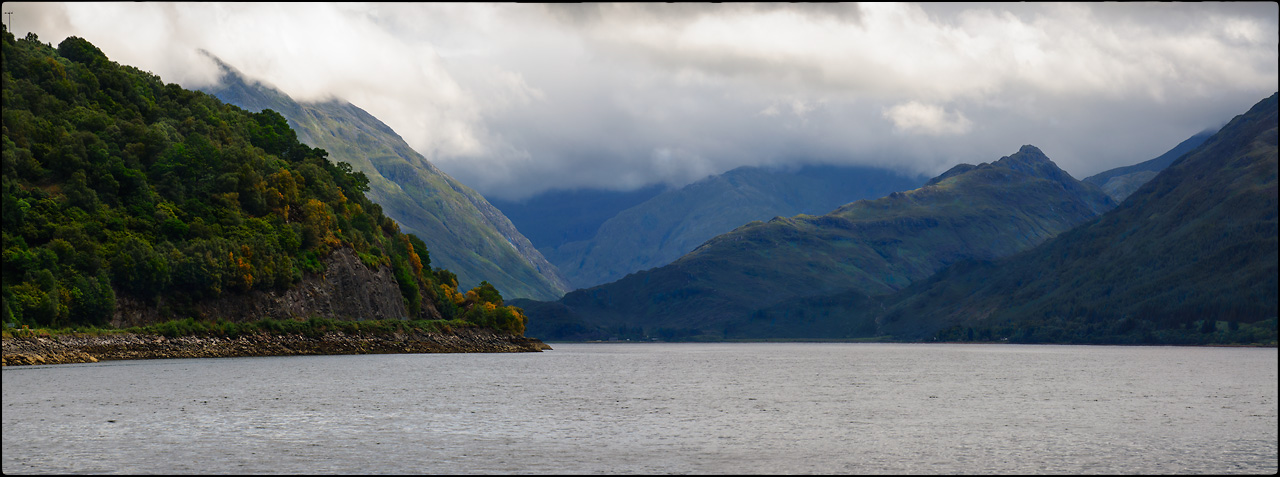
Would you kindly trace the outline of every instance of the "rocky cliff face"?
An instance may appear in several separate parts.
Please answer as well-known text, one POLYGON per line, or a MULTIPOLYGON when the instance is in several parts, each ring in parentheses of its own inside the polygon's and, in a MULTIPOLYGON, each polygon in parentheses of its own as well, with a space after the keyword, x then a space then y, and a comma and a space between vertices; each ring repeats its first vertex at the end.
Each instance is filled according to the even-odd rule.
MULTIPOLYGON (((308 276, 288 290, 253 291, 247 294, 230 295, 197 303, 188 310, 172 310, 180 319, 182 314, 189 313, 198 318, 223 319, 234 322, 253 321, 268 317, 280 319, 296 317, 309 318, 314 316, 348 320, 405 319, 408 313, 391 268, 385 265, 374 271, 365 266, 351 249, 343 248, 335 251, 326 258, 326 270, 323 274, 308 276)), ((148 303, 117 293, 117 304, 111 325, 118 327, 128 327, 154 323, 168 319, 160 312, 171 307, 162 297, 155 303, 148 303)), ((443 318, 433 304, 426 302, 428 319, 443 318)))

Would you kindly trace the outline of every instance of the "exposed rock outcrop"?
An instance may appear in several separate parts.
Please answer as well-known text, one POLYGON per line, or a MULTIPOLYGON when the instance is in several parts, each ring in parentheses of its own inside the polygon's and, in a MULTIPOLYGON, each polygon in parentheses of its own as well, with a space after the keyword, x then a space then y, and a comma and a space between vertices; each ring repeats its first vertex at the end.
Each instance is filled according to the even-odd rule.
MULTIPOLYGON (((255 290, 245 294, 227 294, 214 300, 201 301, 171 317, 163 316, 161 310, 168 306, 163 296, 153 304, 121 294, 117 294, 117 304, 111 325, 121 328, 157 323, 169 318, 182 318, 184 314, 194 314, 196 318, 219 319, 235 322, 253 321, 269 317, 278 319, 319 317, 348 320, 403 319, 409 315, 391 268, 383 265, 375 271, 365 266, 350 248, 341 248, 333 252, 325 259, 326 271, 322 274, 307 276, 288 290, 255 290)), ((442 319, 441 314, 431 303, 424 301, 423 305, 426 309, 425 319, 442 319)))

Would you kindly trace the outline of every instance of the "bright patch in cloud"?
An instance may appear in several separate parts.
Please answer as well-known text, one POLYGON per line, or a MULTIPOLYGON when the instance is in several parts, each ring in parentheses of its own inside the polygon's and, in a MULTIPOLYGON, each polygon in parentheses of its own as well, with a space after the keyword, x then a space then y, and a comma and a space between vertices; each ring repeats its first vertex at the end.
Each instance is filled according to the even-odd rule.
POLYGON ((894 106, 883 111, 883 116, 892 121, 897 131, 930 135, 955 135, 968 133, 972 127, 972 122, 960 112, 947 112, 940 106, 912 101, 907 103, 894 106))

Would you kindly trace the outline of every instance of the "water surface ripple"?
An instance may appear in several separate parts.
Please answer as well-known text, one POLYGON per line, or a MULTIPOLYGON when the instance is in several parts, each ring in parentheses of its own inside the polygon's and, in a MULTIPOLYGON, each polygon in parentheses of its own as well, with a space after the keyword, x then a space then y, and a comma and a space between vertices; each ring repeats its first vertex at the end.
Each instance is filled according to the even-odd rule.
POLYGON ((713 344, 560 344, 544 353, 374 355, 160 360, 3 368, 3 473, 746 473, 1039 474, 1048 473, 1277 473, 1277 349, 1233 348, 793 343, 713 344))

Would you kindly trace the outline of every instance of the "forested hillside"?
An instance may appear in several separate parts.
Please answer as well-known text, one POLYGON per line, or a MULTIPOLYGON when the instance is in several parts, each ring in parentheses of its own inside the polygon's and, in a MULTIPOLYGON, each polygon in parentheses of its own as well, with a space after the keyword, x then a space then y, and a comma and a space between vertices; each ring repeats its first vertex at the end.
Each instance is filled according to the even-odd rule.
POLYGON ((571 288, 557 270, 502 213, 478 193, 444 173, 413 149, 390 127, 357 106, 341 100, 300 104, 282 92, 260 83, 248 81, 232 68, 218 61, 222 71, 220 83, 205 90, 224 101, 252 111, 273 109, 285 116, 298 133, 301 142, 330 151, 332 160, 350 163, 354 170, 364 173, 370 180, 367 195, 408 232, 412 232, 430 244, 437 264, 457 273, 459 282, 468 287, 487 280, 516 298, 556 299, 571 288))
POLYGON ((269 110, 253 114, 208 95, 167 84, 153 74, 110 61, 99 49, 82 38, 68 37, 55 48, 31 34, 21 41, 5 30, 3 42, 3 315, 6 323, 56 327, 109 324, 122 298, 160 306, 162 317, 189 317, 198 304, 259 291, 288 289, 308 276, 322 274, 331 253, 349 249, 367 269, 392 270, 409 316, 386 316, 395 319, 428 317, 459 318, 502 329, 522 332, 524 319, 519 309, 503 306, 498 290, 486 283, 463 295, 450 271, 432 268, 427 243, 405 233, 366 197, 368 178, 345 163, 329 161, 327 151, 303 145, 281 115, 269 110))

